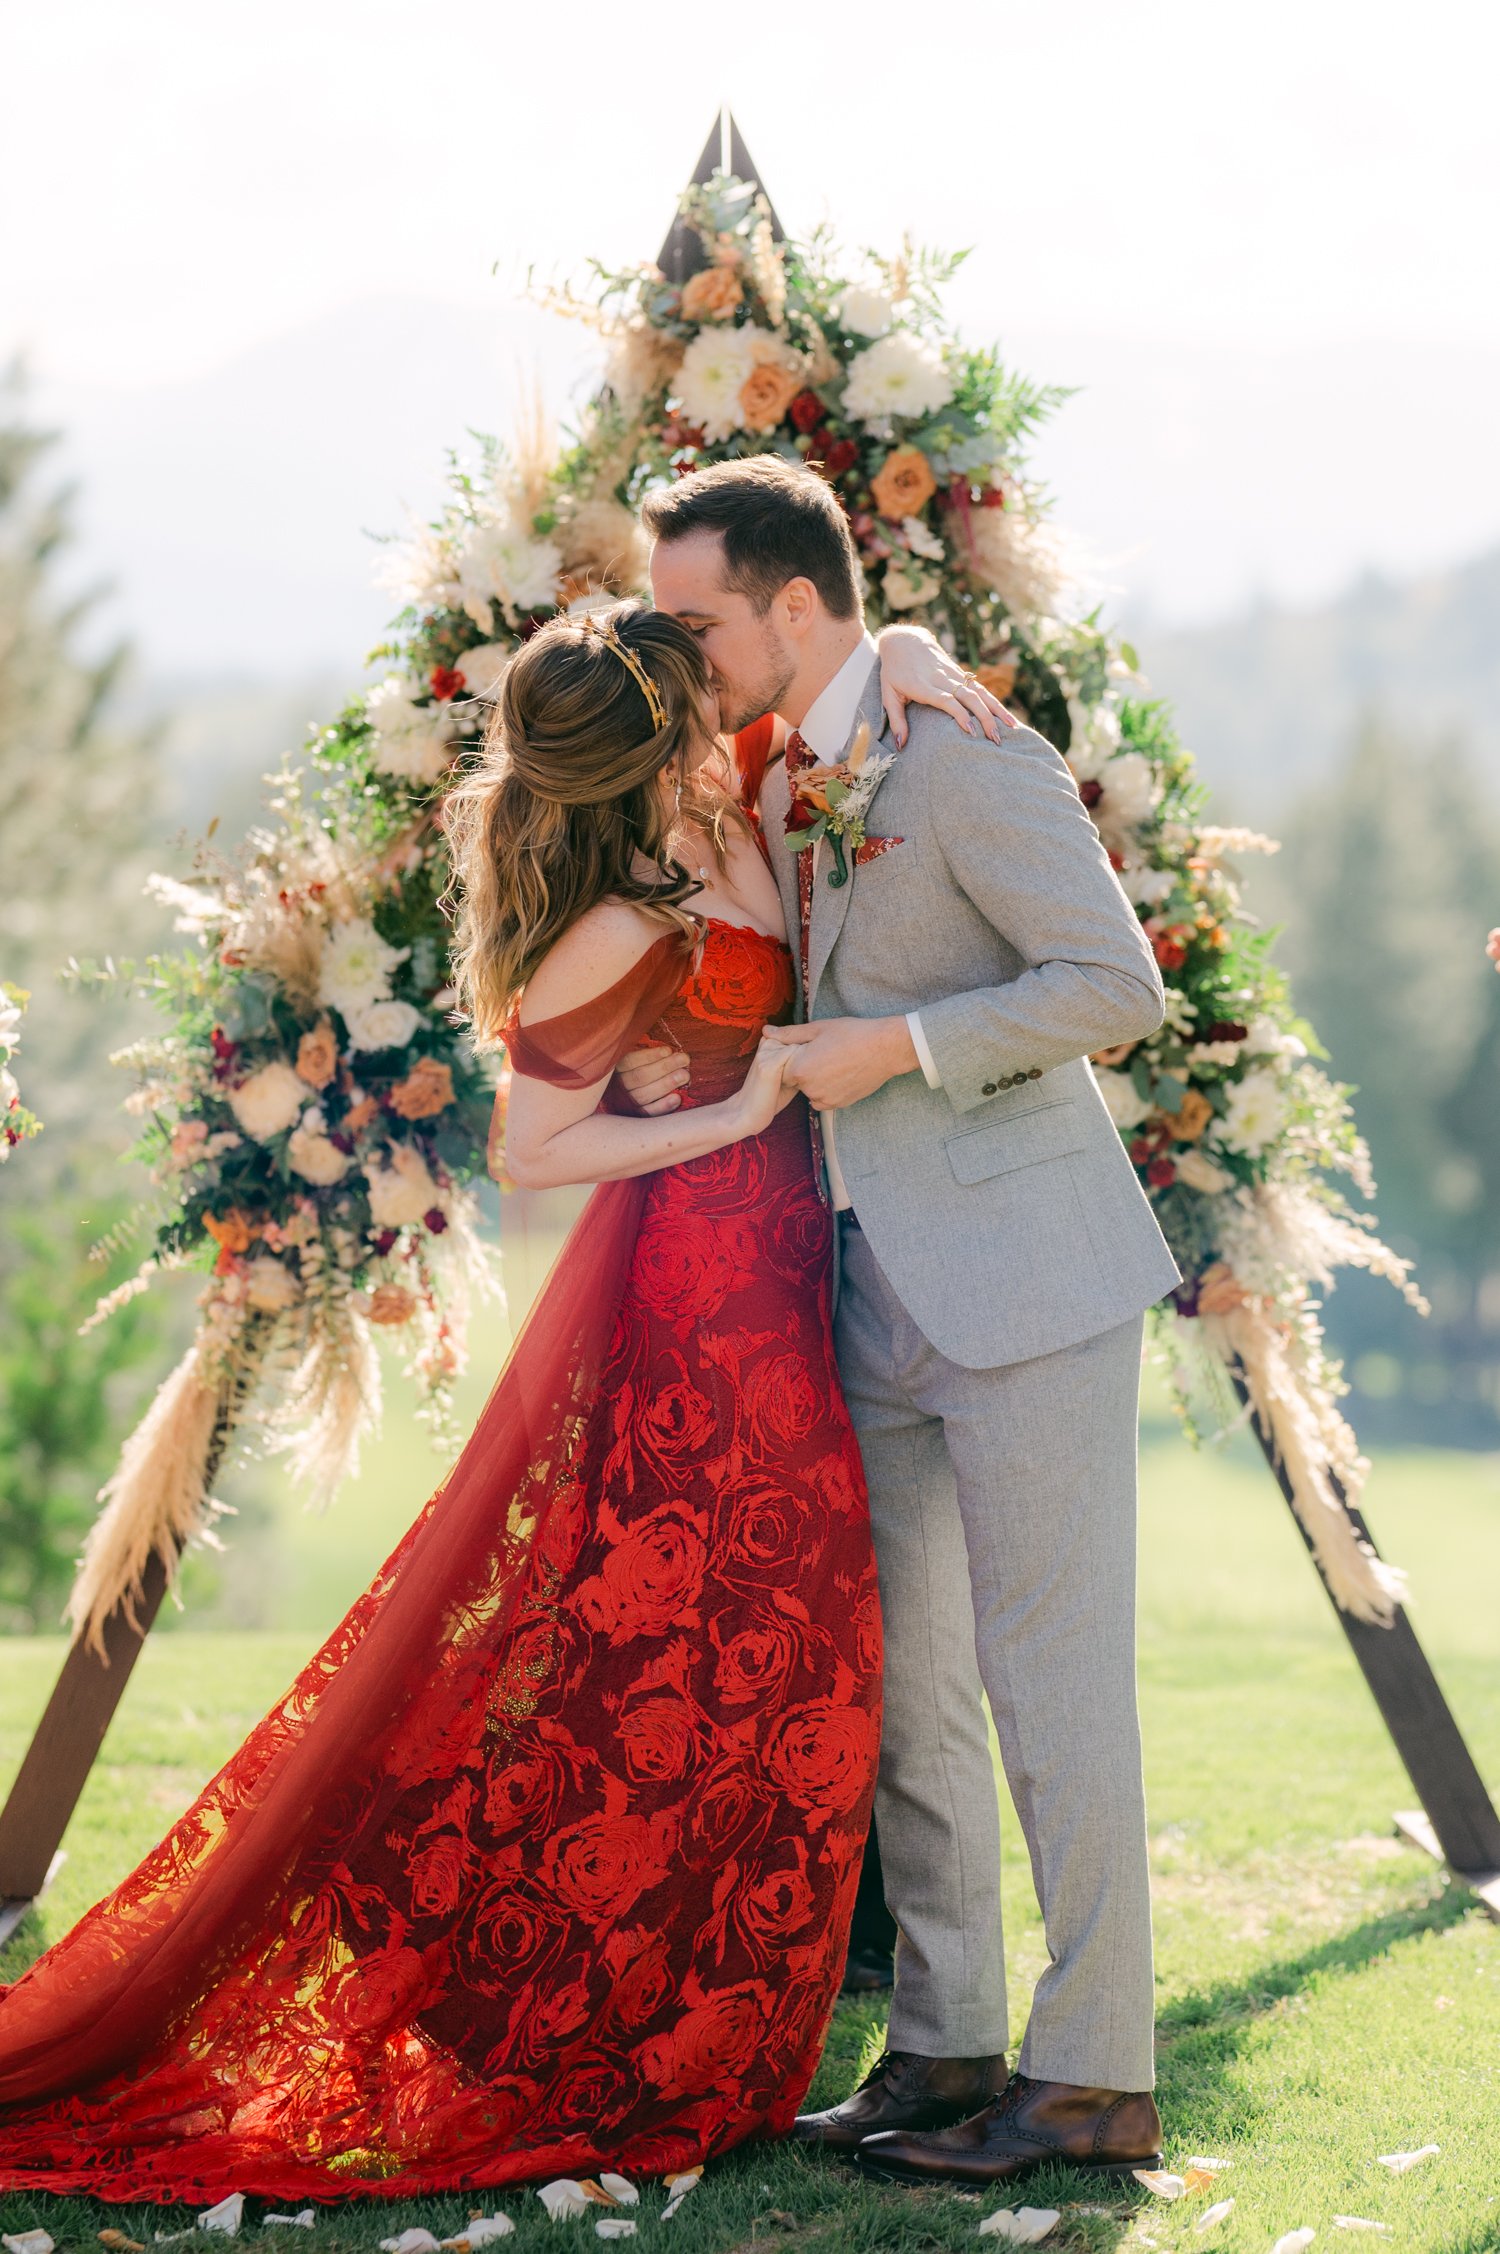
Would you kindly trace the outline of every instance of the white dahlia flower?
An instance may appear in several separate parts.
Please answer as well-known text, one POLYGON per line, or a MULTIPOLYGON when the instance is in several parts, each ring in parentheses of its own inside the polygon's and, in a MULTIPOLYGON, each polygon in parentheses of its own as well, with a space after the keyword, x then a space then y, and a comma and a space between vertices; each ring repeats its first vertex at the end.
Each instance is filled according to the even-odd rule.
POLYGON ((292 1306, 300 1296, 300 1286, 298 1280, 283 1262, 268 1255, 259 1255, 248 1263, 245 1273, 246 1301, 249 1307, 259 1312, 280 1313, 292 1306))
POLYGON ((1128 751, 1116 755, 1095 771, 1104 795, 1095 810, 1095 818, 1102 826, 1106 823, 1117 831, 1133 829, 1145 822, 1154 810, 1160 795, 1155 775, 1150 763, 1138 752, 1128 751))
POLYGON ((1203 1151, 1194 1145, 1173 1154, 1177 1177, 1189 1187, 1205 1195, 1219 1194, 1233 1186, 1234 1178, 1229 1172, 1215 1164, 1203 1151))
POLYGON ((1095 1078, 1107 1109, 1117 1129, 1127 1132, 1143 1120, 1152 1108, 1149 1101, 1141 1097, 1129 1073, 1095 1067, 1095 1078))
POLYGON ((349 1156, 339 1150, 321 1129, 305 1121, 289 1139, 287 1147, 288 1162, 294 1172, 316 1186, 329 1186, 342 1180, 352 1162, 349 1156))
POLYGON ((517 530, 510 520, 484 518, 467 528, 458 557, 458 578, 462 608, 483 633, 494 632, 494 604, 497 600, 513 624, 523 614, 554 603, 562 556, 555 542, 533 538, 517 530))
POLYGON ((876 288, 854 286, 845 290, 839 301, 835 316, 840 326, 847 331, 872 339, 884 337, 891 328, 894 317, 894 302, 886 293, 876 288))
POLYGON ((751 327, 715 327, 703 329, 687 347, 672 387, 681 411, 691 423, 701 426, 709 443, 724 441, 741 427, 740 392, 756 362, 757 332, 751 327))
POLYGON ((264 1066, 228 1093, 228 1100, 241 1129, 254 1140, 263 1143, 286 1131, 300 1115, 309 1094, 306 1085, 287 1062, 278 1059, 264 1066))
POLYGON ((1287 1116, 1287 1098, 1275 1073, 1268 1068, 1250 1071, 1243 1080, 1227 1088, 1227 1112, 1214 1131, 1213 1140, 1250 1156, 1257 1156, 1283 1132, 1287 1116))
POLYGON ((376 735, 371 757, 377 770, 425 785, 435 782, 450 765, 455 754, 455 721, 448 706, 440 703, 418 704, 415 684, 393 673, 372 690, 365 701, 368 716, 376 735))
POLYGON ((351 1014, 345 1013, 352 1046, 357 1050, 380 1051, 406 1046, 422 1021, 419 1011, 409 1003, 392 999, 378 999, 351 1014))
POLYGON ((319 999, 349 1019, 372 1004, 388 998, 390 978, 396 967, 405 959, 410 949, 397 949, 383 940, 368 919, 352 918, 334 925, 323 942, 319 979, 319 999))
POLYGON ((909 331, 897 331, 882 337, 852 360, 843 401, 843 413, 849 420, 882 421, 895 417, 914 419, 936 412, 952 398, 952 383, 940 355, 909 331))
POLYGON ((434 1206, 442 1207, 444 1200, 420 1153, 407 1144, 392 1147, 389 1166, 371 1166, 366 1173, 371 1219, 378 1228, 395 1228, 419 1223, 434 1206))

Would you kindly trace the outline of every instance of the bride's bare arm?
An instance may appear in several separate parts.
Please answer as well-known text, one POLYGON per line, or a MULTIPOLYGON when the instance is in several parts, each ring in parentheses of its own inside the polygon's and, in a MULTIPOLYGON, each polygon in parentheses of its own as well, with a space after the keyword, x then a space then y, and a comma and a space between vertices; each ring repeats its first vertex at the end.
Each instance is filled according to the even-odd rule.
MULTIPOLYGON (((737 1095, 717 1104, 682 1110, 662 1119, 604 1114, 598 1108, 610 1075, 583 1089, 564 1088, 514 1071, 506 1117, 505 1170, 521 1188, 542 1189, 636 1177, 705 1154, 762 1131, 794 1093, 782 1085, 787 1050, 765 1042, 737 1095)), ((627 907, 608 906, 592 911, 561 940, 529 982, 521 1013, 522 1030, 586 1006, 630 974, 662 930, 627 907)))
POLYGON ((897 746, 903 746, 906 739, 906 705, 913 702, 945 710, 972 735, 975 720, 991 741, 999 741, 1003 733, 1017 725, 1000 702, 952 657, 925 628, 900 624, 884 627, 877 639, 880 657, 882 698, 897 746))

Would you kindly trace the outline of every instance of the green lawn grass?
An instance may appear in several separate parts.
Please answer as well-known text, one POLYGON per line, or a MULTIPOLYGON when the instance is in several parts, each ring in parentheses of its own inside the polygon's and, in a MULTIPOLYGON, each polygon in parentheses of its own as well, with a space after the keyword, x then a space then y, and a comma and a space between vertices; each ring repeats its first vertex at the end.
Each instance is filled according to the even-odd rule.
MULTIPOLYGON (((1312 2225, 1328 2247, 1337 2212, 1379 2219, 1419 2254, 1487 2254, 1500 2248, 1500 1931, 1391 1831, 1391 1813, 1414 1798, 1276 1492, 1248 1444, 1194 1456, 1150 1404, 1144 1434, 1141 1664, 1158 1940, 1160 2090, 1170 2167, 1197 2153, 1228 2159, 1235 2212, 1205 2245, 1228 2254, 1263 2254, 1283 2231, 1312 2225), (1376 2155, 1435 2142, 1442 2154, 1398 2179, 1376 2155)), ((216 1587, 199 1573, 197 1604, 147 1647, 68 1839, 69 1861, 43 1908, 0 1961, 8 1978, 131 1865, 236 1743, 391 1546, 434 1476, 421 1432, 395 1411, 364 1478, 322 1517, 307 1517, 273 1484, 243 1487, 242 1553, 216 1587), (277 1625, 228 1634, 238 1606, 277 1625)), ((1484 1770, 1500 1786, 1500 1463, 1456 1454, 1416 1453, 1381 1460, 1367 1502, 1384 1549, 1412 1567, 1414 1619, 1484 1770)), ((873 2187, 787 2148, 756 2147, 720 2162, 670 2225, 659 2226, 660 2194, 646 2194, 639 2236, 689 2254, 744 2248, 977 2248, 979 2218, 1004 2201, 873 2187)), ((1067 2253, 1189 2254, 1204 2201, 1109 2197, 1063 2173, 1031 2182, 1012 2202, 1064 2207, 1050 2244, 1067 2253)), ((482 2202, 459 2199, 333 2208, 315 2233, 278 2233, 299 2254, 367 2249, 412 2222, 451 2232, 482 2202)), ((62 1652, 55 1638, 0 1643, 0 1785, 8 1779, 62 1652)), ((100 2225, 173 2229, 191 2217, 15 2195, 0 2201, 0 2231, 44 2225, 62 2246, 92 2248, 100 2225)), ((1007 1809, 1004 1863, 1016 2032, 1044 1952, 1017 1829, 1007 1809)), ((881 2034, 880 2008, 840 2007, 814 2095, 839 2097, 881 2034)), ((519 2245, 596 2242, 588 2222, 553 2225, 523 2190, 483 2201, 516 2217, 519 2245)), ((493 1367, 494 1334, 475 1360, 493 1367)))

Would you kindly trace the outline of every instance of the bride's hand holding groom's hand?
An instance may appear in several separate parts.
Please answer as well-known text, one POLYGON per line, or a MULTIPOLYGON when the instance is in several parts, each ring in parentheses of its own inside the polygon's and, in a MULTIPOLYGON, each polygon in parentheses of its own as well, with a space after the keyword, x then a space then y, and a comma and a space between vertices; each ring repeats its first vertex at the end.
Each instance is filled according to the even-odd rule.
POLYGON ((818 1111, 844 1109, 875 1092, 893 1078, 921 1067, 907 1019, 903 1015, 876 1019, 833 1018, 807 1024, 767 1027, 763 1040, 792 1049, 792 1059, 787 1076, 789 1084, 801 1091, 818 1111))

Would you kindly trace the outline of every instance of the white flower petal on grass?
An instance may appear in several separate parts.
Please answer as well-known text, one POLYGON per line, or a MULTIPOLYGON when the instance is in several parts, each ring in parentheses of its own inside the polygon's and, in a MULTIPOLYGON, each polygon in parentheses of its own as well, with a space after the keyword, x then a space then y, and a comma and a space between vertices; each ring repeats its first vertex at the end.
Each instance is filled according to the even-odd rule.
POLYGON ((1213 2229, 1227 2218, 1235 2204, 1234 2197, 1229 2197, 1213 2203, 1196 2221, 1194 2227, 1196 2233, 1203 2234, 1213 2229))
POLYGON ((571 2179, 557 2179, 537 2189, 536 2195, 542 2203, 553 2221, 578 2217, 586 2213, 591 2203, 587 2193, 578 2181, 571 2179))
POLYGON ((638 2203, 639 2191, 629 2180, 618 2174, 603 2172, 598 2179, 602 2187, 616 2201, 625 2205, 634 2205, 638 2203))
POLYGON ((1310 2245, 1316 2236, 1315 2228, 1304 2227, 1285 2234, 1275 2242, 1270 2254, 1303 2254, 1303 2250, 1310 2245))
POLYGON ((514 2233, 516 2227, 512 2219, 502 2211, 498 2211, 492 2216, 476 2216, 466 2226, 462 2233, 441 2241, 442 2248, 459 2250, 459 2254, 468 2254, 468 2250, 514 2233))
POLYGON ((703 2174, 703 2169, 701 2165, 690 2170, 678 2172, 668 2176, 665 2181, 669 2197, 676 2199, 683 2198, 700 2184, 703 2174))
POLYGON ((1430 2143, 1414 2150, 1378 2156, 1379 2164, 1397 2174, 1403 2173, 1428 2158, 1439 2155, 1440 2148, 1436 2143, 1430 2143))
POLYGON ((1359 2217, 1335 2214, 1332 2219, 1334 2227, 1347 2230, 1370 2232, 1386 2236, 1394 2235, 1391 2226, 1381 2222, 1359 2217))
POLYGON ((412 2227, 393 2237, 380 2241, 383 2254, 437 2254, 439 2243, 432 2232, 422 2227, 412 2227))
POLYGON ((1133 2177, 1155 2195, 1169 2201, 1174 2201, 1182 2196, 1187 2188, 1184 2177, 1167 2171, 1135 2169, 1131 2171, 1133 2177))
POLYGON ((198 2215, 197 2221, 199 2229, 237 2236, 242 2226, 245 2200, 243 2193, 233 2193, 198 2215))
POLYGON ((312 2207, 308 2207, 293 2214, 269 2213, 261 2218, 262 2227, 282 2226, 312 2229, 315 2225, 315 2212, 312 2207))
POLYGON ((28 2231, 0 2236, 0 2244, 11 2254, 54 2254, 54 2239, 43 2229, 34 2229, 28 2231))
POLYGON ((157 2245, 170 2245, 196 2237, 199 2229, 195 2225, 173 2232, 153 2231, 153 2242, 157 2245))
POLYGON ((1060 2210, 1023 2207, 1017 2211, 1002 2209, 983 2219, 978 2226, 980 2235, 993 2235, 1019 2245, 1034 2245, 1046 2237, 1059 2220, 1060 2210))
POLYGON ((638 2226, 633 2219, 618 2217, 606 2217, 596 2221, 595 2231, 598 2237, 605 2240, 622 2239, 636 2235, 638 2226))

